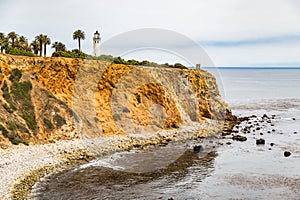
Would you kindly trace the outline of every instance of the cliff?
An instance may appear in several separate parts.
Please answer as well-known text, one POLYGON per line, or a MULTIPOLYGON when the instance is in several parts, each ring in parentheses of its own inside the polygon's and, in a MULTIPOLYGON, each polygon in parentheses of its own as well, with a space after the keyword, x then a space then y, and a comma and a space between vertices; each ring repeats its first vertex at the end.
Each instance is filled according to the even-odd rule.
POLYGON ((201 70, 196 70, 161 68, 112 64, 102 61, 76 59, 60 58, 25 57, 0 54, 0 147, 6 147, 14 144, 45 143, 65 139, 70 139, 82 136, 83 133, 89 137, 110 136, 149 132, 154 134, 161 130, 172 129, 178 129, 182 127, 195 125, 211 119, 220 120, 235 120, 228 105, 222 100, 214 77, 208 72, 201 70))

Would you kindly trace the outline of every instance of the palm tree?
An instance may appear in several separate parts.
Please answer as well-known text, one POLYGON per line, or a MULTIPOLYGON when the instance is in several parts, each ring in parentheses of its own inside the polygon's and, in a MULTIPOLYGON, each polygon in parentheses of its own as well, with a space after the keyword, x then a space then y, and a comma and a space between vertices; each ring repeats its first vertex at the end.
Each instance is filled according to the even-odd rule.
POLYGON ((1 53, 5 52, 3 51, 6 50, 9 45, 9 41, 7 37, 5 37, 5 34, 1 32, 0 33, 0 49, 1 53))
POLYGON ((5 34, 2 32, 0 32, 0 48, 2 54, 3 52, 4 46, 5 34))
POLYGON ((54 48, 55 48, 55 52, 59 51, 58 50, 59 42, 54 42, 51 47, 54 48))
POLYGON ((5 36, 6 35, 2 32, 0 32, 0 39, 4 38, 5 36))
POLYGON ((41 51, 40 46, 40 42, 38 40, 34 40, 31 44, 33 51, 35 54, 38 54, 39 51, 41 51))
POLYGON ((79 50, 80 52, 81 50, 81 42, 80 44, 81 39, 84 40, 85 38, 85 33, 81 30, 80 29, 76 30, 73 34, 73 39, 76 40, 77 39, 78 40, 79 50))
POLYGON ((20 36, 18 40, 20 41, 18 42, 25 43, 27 42, 27 40, 24 36, 20 36))
POLYGON ((46 35, 45 34, 43 39, 44 49, 44 57, 46 57, 46 45, 50 45, 51 43, 51 42, 50 38, 46 35))
POLYGON ((28 46, 28 42, 27 40, 24 36, 20 36, 15 42, 15 46, 19 48, 19 49, 26 50, 27 50, 29 45, 28 46))
POLYGON ((65 51, 66 49, 66 47, 63 43, 59 42, 55 42, 54 44, 53 42, 52 48, 55 48, 55 52, 60 51, 65 51))
POLYGON ((37 36, 36 35, 35 39, 39 44, 40 45, 39 49, 40 53, 40 56, 42 56, 43 43, 44 39, 44 35, 42 34, 41 34, 37 36))
POLYGON ((5 38, 5 34, 2 32, 0 32, 0 41, 1 41, 5 38))
POLYGON ((15 38, 16 40, 18 36, 15 32, 10 32, 8 35, 8 38, 11 39, 12 45, 13 49, 14 47, 15 38))
POLYGON ((44 56, 46 56, 46 45, 52 44, 51 43, 51 42, 50 38, 46 35, 41 34, 37 36, 36 35, 35 40, 37 40, 38 41, 40 46, 40 51, 39 49, 40 53, 40 56, 42 56, 43 46, 44 44, 44 56))

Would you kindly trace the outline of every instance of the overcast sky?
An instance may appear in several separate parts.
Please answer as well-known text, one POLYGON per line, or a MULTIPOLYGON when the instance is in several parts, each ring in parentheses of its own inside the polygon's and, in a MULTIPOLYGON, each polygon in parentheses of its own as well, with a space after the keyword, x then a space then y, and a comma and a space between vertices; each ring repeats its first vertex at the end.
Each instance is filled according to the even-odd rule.
MULTIPOLYGON (((204 48, 207 53, 217 66, 300 66, 300 0, 186 0, 182 1, 172 0, 84 0, 51 0, 46 1, 40 0, 0 0, 0 32, 8 33, 13 30, 20 35, 24 35, 31 41, 40 33, 46 34, 50 37, 52 42, 60 41, 66 44, 68 49, 77 48, 77 42, 72 40, 72 33, 77 29, 85 30, 86 38, 82 43, 83 52, 92 53, 92 39, 94 31, 99 29, 103 43, 122 33, 142 28, 157 28, 170 30, 186 36, 204 48)), ((142 55, 147 59, 154 59, 159 52, 148 53, 144 50, 143 54, 135 55, 140 60, 142 55)), ((167 56, 157 56, 157 61, 166 62, 178 61, 167 56)), ((132 53, 126 57, 135 57, 132 53)), ((48 52, 54 51, 49 47, 48 52)))

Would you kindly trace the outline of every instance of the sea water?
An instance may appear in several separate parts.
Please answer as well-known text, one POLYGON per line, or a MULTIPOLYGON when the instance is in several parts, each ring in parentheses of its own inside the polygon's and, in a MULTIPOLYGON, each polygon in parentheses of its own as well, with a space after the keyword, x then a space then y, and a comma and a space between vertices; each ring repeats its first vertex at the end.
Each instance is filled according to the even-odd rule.
MULTIPOLYGON (((207 70, 215 75, 223 97, 230 105, 234 114, 238 116, 256 115, 259 121, 265 113, 268 117, 273 115, 272 124, 261 124, 261 129, 244 135, 248 138, 246 142, 233 142, 230 137, 223 139, 208 138, 202 141, 188 141, 182 144, 171 144, 166 147, 156 148, 145 151, 120 152, 82 166, 53 175, 36 185, 35 195, 37 199, 172 199, 300 199, 300 80, 300 69, 250 69, 225 68, 207 70), (203 149, 200 153, 194 153, 192 147, 196 145, 201 145, 203 149), (164 158, 171 158, 176 157, 170 165, 164 165, 164 158), (260 138, 265 139, 266 145, 256 145, 255 141, 260 138), (284 151, 292 152, 290 157, 284 157, 284 151), (150 165, 154 165, 153 170, 146 170, 150 165)), ((253 121, 247 123, 257 123, 253 121)))

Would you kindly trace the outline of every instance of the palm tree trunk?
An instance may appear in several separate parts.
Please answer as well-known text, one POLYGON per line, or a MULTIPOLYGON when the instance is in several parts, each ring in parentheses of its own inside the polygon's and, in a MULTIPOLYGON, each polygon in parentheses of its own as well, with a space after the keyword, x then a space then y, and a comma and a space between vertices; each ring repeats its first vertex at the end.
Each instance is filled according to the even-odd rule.
POLYGON ((12 46, 14 49, 14 38, 12 38, 12 46))
POLYGON ((44 57, 46 57, 46 46, 47 44, 45 42, 44 47, 44 57))
POLYGON ((81 47, 80 38, 78 38, 79 50, 80 51, 81 51, 81 47))
POLYGON ((43 46, 41 40, 40 42, 40 56, 42 56, 42 48, 43 46))

